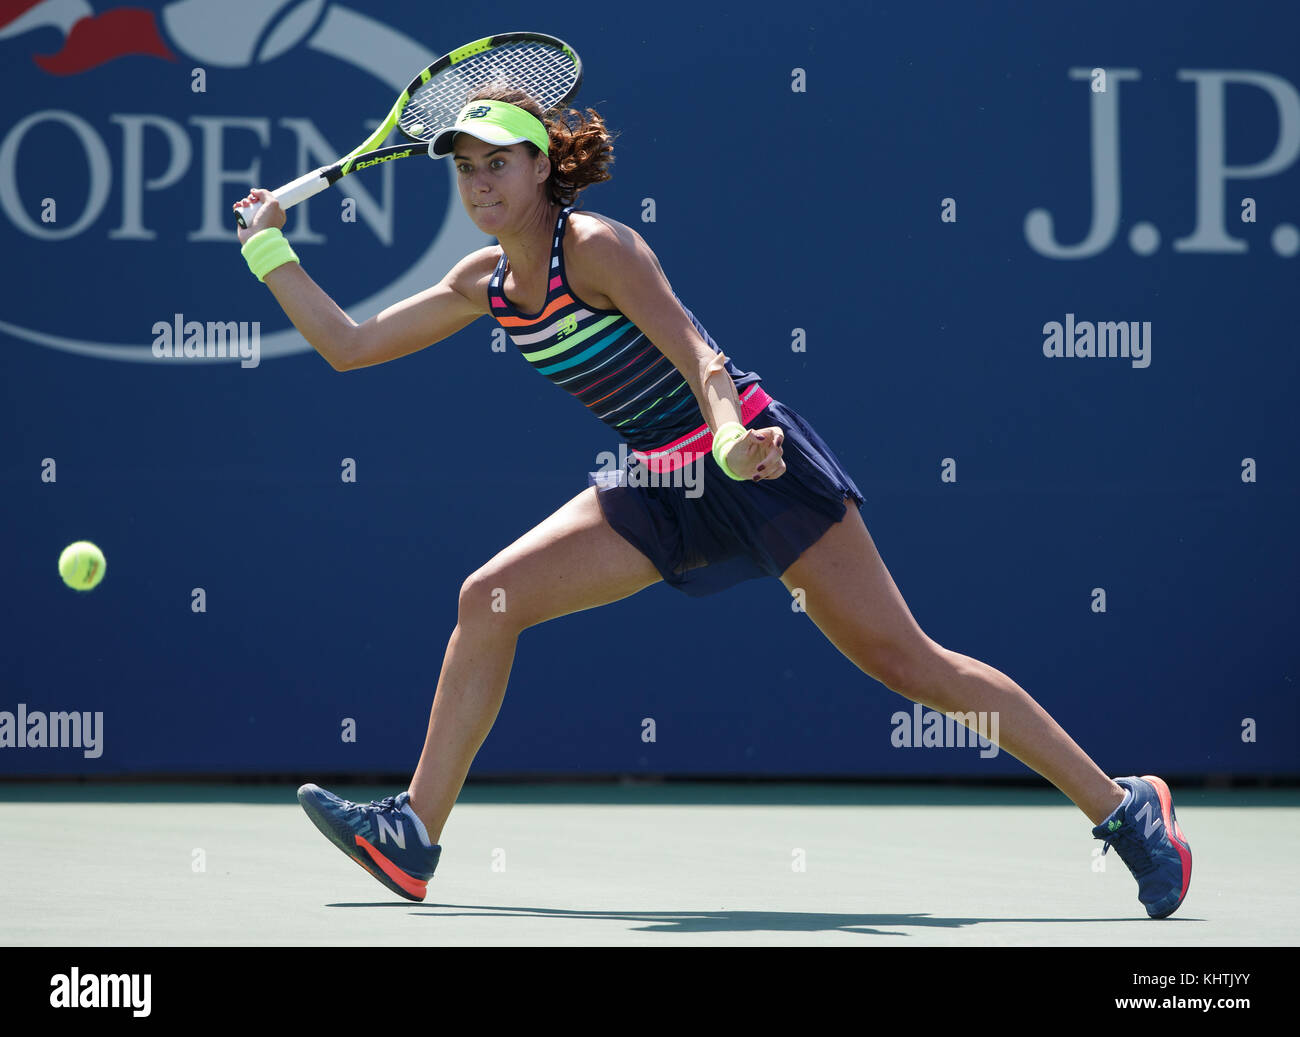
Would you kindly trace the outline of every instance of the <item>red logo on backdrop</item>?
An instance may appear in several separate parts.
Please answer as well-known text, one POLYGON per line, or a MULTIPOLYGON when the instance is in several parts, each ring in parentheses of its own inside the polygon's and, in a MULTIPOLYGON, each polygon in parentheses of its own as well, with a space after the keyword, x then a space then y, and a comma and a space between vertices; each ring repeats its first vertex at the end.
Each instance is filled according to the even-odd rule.
POLYGON ((62 27, 67 34, 62 47, 57 53, 32 55, 34 63, 47 73, 58 76, 76 75, 120 57, 131 55, 147 55, 170 61, 179 59, 160 34, 155 13, 144 8, 118 7, 97 15, 92 13, 76 17, 80 12, 79 5, 53 4, 48 0, 0 0, 0 35, 10 35, 14 29, 21 31, 50 26, 62 27), (69 24, 69 10, 75 19, 69 24))

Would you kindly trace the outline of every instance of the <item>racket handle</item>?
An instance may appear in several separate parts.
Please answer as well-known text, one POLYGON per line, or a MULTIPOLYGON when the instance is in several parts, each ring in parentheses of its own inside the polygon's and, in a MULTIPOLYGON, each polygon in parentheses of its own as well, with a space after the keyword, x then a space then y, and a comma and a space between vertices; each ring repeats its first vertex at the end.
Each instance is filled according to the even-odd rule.
MULTIPOLYGON (((325 174, 328 167, 322 167, 291 182, 277 189, 272 193, 283 209, 287 209, 319 193, 329 187, 331 183, 325 174)), ((237 207, 235 211, 236 219, 240 227, 245 228, 251 225, 256 215, 262 207, 262 203, 255 202, 244 206, 237 207)))

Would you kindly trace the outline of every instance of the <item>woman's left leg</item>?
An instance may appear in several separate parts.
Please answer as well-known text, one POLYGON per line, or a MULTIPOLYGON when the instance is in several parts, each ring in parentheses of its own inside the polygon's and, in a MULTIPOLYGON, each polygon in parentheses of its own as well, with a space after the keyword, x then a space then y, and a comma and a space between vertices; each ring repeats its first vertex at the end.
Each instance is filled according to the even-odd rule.
POLYGON ((1000 746, 1060 789, 1097 826, 1123 801, 1124 793, 1029 695, 1005 674, 978 660, 945 649, 923 634, 888 572, 856 508, 850 500, 847 514, 786 570, 781 579, 789 590, 803 589, 807 613, 832 643, 862 670, 903 696, 943 712, 998 714, 1000 746))

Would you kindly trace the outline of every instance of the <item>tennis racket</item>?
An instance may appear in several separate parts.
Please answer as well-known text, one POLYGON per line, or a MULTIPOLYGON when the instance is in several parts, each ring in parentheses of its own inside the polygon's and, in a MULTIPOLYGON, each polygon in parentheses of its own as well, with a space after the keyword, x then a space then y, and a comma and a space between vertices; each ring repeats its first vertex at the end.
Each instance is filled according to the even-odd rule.
MULTIPOLYGON (((547 114, 564 107, 576 94, 583 80, 580 57, 563 41, 549 35, 525 32, 509 32, 474 41, 446 54, 416 76, 395 103, 384 120, 363 143, 333 164, 313 171, 276 189, 272 194, 285 210, 325 190, 346 175, 393 160, 428 153, 430 142, 438 131, 452 124, 474 90, 490 85, 503 85, 526 92, 547 114), (410 143, 379 147, 396 126, 410 143)), ((249 226, 262 206, 259 202, 235 207, 236 220, 242 228, 249 226)))

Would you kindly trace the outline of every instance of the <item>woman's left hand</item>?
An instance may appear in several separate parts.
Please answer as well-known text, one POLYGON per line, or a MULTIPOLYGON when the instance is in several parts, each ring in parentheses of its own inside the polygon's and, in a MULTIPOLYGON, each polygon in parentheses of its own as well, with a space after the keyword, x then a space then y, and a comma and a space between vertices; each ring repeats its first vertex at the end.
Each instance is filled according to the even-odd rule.
POLYGON ((763 429, 747 429, 746 436, 728 449, 726 455, 727 467, 737 476, 755 481, 778 478, 786 469, 783 454, 784 433, 780 427, 773 426, 763 429))

